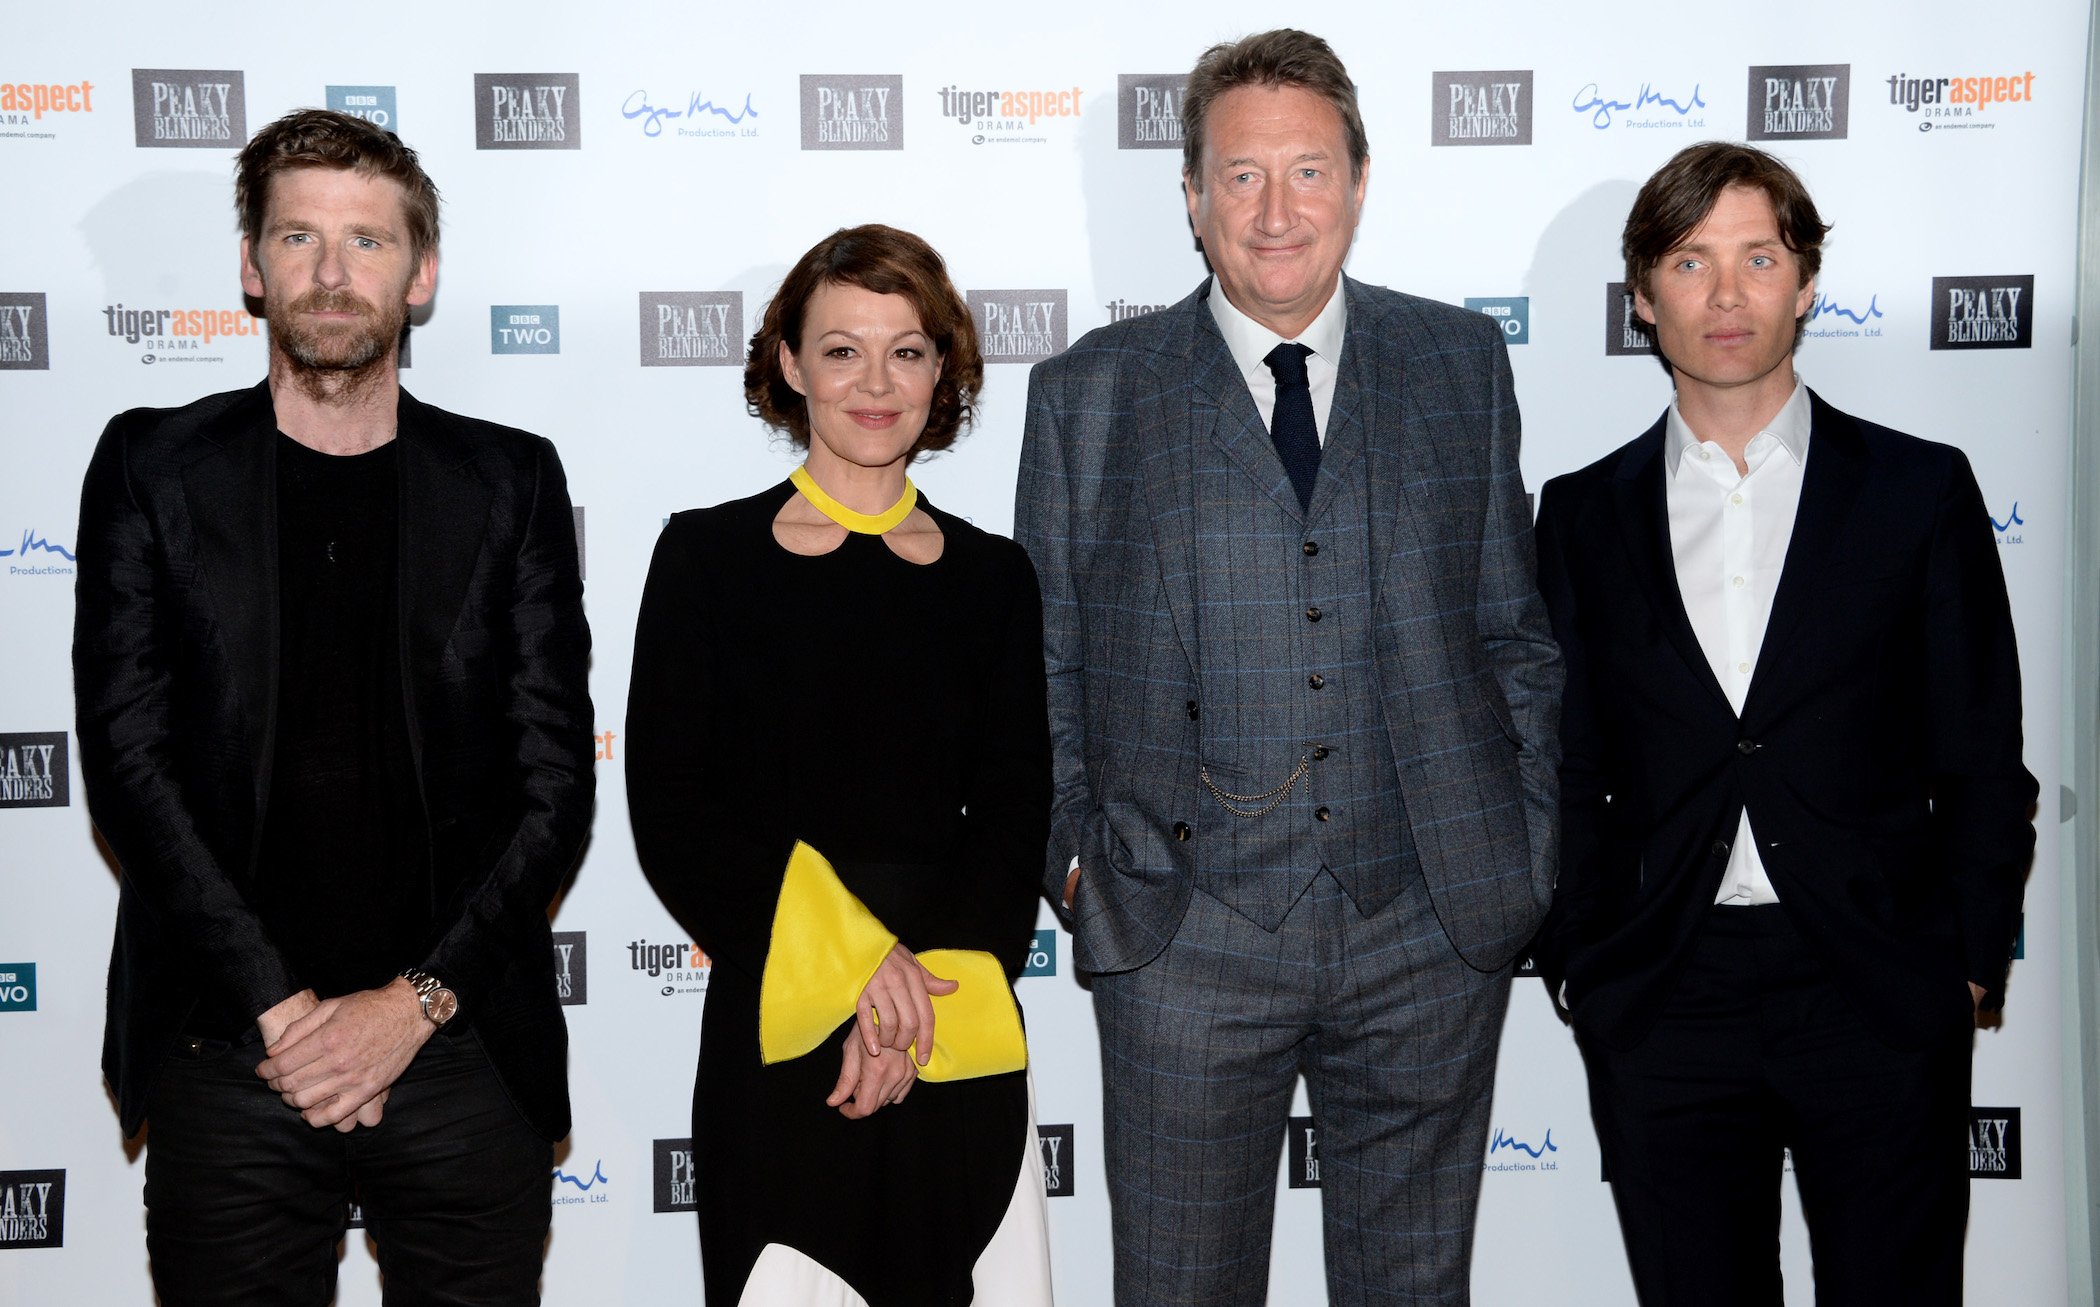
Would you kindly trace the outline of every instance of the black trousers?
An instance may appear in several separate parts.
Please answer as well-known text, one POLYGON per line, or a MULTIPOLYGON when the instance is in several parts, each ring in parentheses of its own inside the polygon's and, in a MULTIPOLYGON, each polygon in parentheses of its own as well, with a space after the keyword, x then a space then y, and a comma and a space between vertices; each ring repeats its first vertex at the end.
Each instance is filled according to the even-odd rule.
POLYGON ((1877 1040, 1860 1021, 1778 905, 1711 908, 1680 984, 1653 1031, 1629 1052, 1582 1040, 1593 1112, 1641 1307, 1781 1307, 1778 1231, 1783 1150, 1790 1150, 1810 1239, 1818 1307, 1960 1304, 1968 1199, 1966 1127, 1973 1028, 1967 992, 1919 996, 1947 1011, 1943 1034, 1921 1050, 1896 1050, 1877 1040))
POLYGON ((356 1200, 375 1243, 387 1304, 535 1304, 551 1210, 552 1146, 531 1129, 511 1104, 471 1031, 431 1037, 392 1089, 380 1125, 346 1133, 310 1126, 254 1073, 264 1053, 260 1042, 183 1041, 162 1069, 150 1099, 145 1194, 150 1265, 162 1307, 223 1304, 323 1307, 332 1301, 347 1204, 356 1200))

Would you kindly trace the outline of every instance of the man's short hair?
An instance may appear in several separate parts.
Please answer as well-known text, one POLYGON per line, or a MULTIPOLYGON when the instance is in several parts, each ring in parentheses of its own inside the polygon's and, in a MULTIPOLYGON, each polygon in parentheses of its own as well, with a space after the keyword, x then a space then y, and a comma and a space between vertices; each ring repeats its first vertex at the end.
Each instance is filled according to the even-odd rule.
POLYGON ((319 168, 355 171, 363 176, 391 178, 402 187, 410 250, 417 258, 437 248, 439 229, 439 193, 421 166, 416 152, 393 133, 360 118, 332 110, 309 108, 293 111, 258 131, 241 151, 236 164, 236 204, 244 234, 253 248, 261 242, 272 177, 299 168, 319 168))
POLYGON ((1652 299, 1652 275, 1657 264, 1706 220, 1724 190, 1740 185, 1762 191, 1772 203, 1782 243, 1799 259, 1802 286, 1812 282, 1820 270, 1822 243, 1831 227, 1822 221, 1803 182, 1791 168, 1771 154, 1751 146, 1727 141, 1709 141, 1690 146, 1676 154, 1641 187, 1621 234, 1627 286, 1652 299))
POLYGON ((1337 55, 1322 38, 1296 29, 1279 29, 1212 46, 1200 56, 1187 81, 1181 109, 1184 138, 1184 170, 1192 189, 1201 192, 1206 115, 1214 102, 1225 93, 1244 87, 1294 86, 1321 97, 1337 111, 1347 140, 1353 182, 1361 177, 1368 158, 1368 143, 1354 85, 1337 55))
POLYGON ((798 352, 808 303, 822 285, 849 285, 880 294, 896 294, 909 302, 943 364, 929 407, 926 426, 910 451, 912 457, 950 447, 972 421, 974 400, 983 382, 983 362, 970 310, 953 285, 940 255, 921 237, 878 223, 838 230, 817 243, 798 260, 768 304, 750 344, 743 380, 748 411, 767 425, 786 434, 795 447, 807 449, 811 436, 806 398, 789 384, 779 358, 780 343, 798 352))

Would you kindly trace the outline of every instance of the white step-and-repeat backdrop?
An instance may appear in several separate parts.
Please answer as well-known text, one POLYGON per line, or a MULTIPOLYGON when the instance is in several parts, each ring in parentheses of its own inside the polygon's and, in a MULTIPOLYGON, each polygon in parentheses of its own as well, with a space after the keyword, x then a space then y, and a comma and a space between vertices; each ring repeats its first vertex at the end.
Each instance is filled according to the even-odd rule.
MULTIPOLYGON (((383 122, 419 149, 447 201, 439 297, 412 333, 407 385, 429 402, 546 433, 565 458, 586 553, 601 768, 596 833, 555 918, 571 1033, 576 1128, 560 1155, 545 1292, 554 1303, 679 1302, 698 1297, 694 1186, 736 1186, 737 1175, 694 1175, 683 1150, 707 966, 644 885, 633 854, 621 767, 631 631, 649 550, 666 515, 775 483, 794 459, 743 412, 737 364, 762 306, 793 258, 834 227, 883 220, 929 237, 980 314, 990 366, 977 433, 917 475, 934 500, 998 532, 1009 529, 1027 367, 1096 325, 1181 299, 1204 275, 1178 196, 1180 79, 1204 45, 1276 23, 1273 5, 989 4, 963 7, 582 5, 566 0, 369 8, 254 3, 10 5, 0 51, 0 1055, 0 1300, 20 1304, 149 1303, 137 1152, 123 1141, 97 1067, 115 877, 95 846, 73 769, 68 654, 78 483, 93 441, 111 413, 248 385, 263 375, 266 347, 237 284, 230 161, 246 134, 294 106, 335 105, 383 122)), ((1751 139, 1794 162, 1835 224, 1800 371, 1841 408, 1966 449, 1982 481, 2010 586, 2026 672, 2028 764, 2044 783, 2029 917, 2003 1026, 1977 1035, 1969 1301, 2027 1307, 2065 1301, 2058 824, 2060 604, 2086 6, 1948 2, 1589 9, 1525 0, 1493 6, 1332 4, 1307 11, 1358 79, 1375 162, 1352 274, 1494 314, 1507 332, 1526 421, 1528 483, 1586 463, 1643 429, 1668 401, 1666 374, 1624 330, 1617 233, 1639 182, 1675 150, 1703 137, 1751 139)), ((1632 1297, 1573 1045, 1536 983, 1520 978, 1505 1037, 1473 1274, 1481 1303, 1625 1304, 1632 1297)), ((1060 1298, 1078 1305, 1110 1298, 1097 1058, 1089 1001, 1046 911, 1023 996, 1030 1020, 1060 1298)), ((1272 1302, 1322 1301, 1316 1150, 1283 1123, 1272 1302)), ((1808 1251, 1789 1184, 1783 1249, 1790 1303, 1810 1302, 1808 1251)), ((342 1263, 341 1303, 378 1302, 373 1258, 354 1230, 342 1263)))

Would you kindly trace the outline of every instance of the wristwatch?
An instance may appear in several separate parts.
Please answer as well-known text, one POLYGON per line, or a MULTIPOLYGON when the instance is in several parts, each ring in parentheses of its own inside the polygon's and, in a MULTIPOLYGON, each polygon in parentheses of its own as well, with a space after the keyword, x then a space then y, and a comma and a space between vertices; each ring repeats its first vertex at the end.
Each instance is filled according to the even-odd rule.
POLYGON ((457 995, 435 976, 415 968, 407 968, 399 976, 410 983, 416 992, 424 1015, 435 1026, 441 1028, 456 1015, 458 1008, 457 995))

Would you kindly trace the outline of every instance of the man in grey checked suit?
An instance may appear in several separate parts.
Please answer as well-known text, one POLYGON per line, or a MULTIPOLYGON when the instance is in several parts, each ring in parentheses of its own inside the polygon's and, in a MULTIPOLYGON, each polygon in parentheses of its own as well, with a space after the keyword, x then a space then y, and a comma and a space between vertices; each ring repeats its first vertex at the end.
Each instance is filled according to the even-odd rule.
POLYGON ((1531 525, 1518 465, 1519 420, 1502 335, 1490 319, 1341 276, 1368 177, 1368 150, 1350 78, 1323 40, 1282 30, 1215 47, 1197 62, 1183 104, 1188 212, 1216 277, 1173 308, 1095 331, 1032 373, 1015 531, 1043 580, 1057 791, 1045 887, 1074 932, 1076 966, 1094 975, 1118 1304, 1264 1302, 1278 1161, 1296 1076, 1305 1074, 1318 1134, 1331 1302, 1464 1302, 1493 1071, 1513 960, 1545 911, 1554 872, 1559 659, 1535 585, 1531 525))

